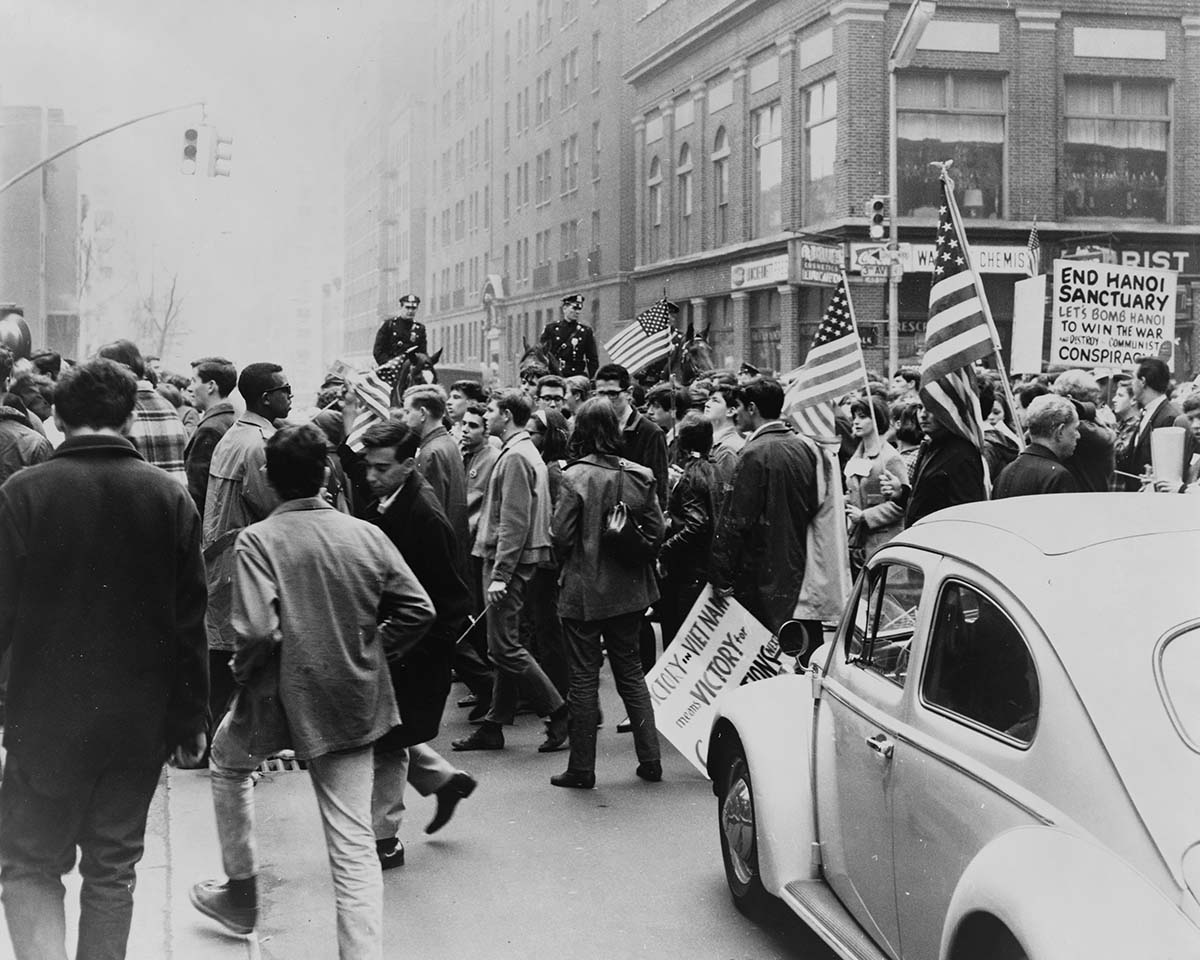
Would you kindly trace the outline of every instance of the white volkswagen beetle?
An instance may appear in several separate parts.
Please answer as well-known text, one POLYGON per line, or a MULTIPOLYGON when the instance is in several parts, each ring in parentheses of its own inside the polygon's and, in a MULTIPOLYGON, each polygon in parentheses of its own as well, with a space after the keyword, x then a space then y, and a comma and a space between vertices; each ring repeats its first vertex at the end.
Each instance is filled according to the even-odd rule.
POLYGON ((778 897, 844 958, 1015 960, 1200 958, 1200 498, 1164 495, 1084 494, 1018 498, 953 508, 927 518, 875 553, 861 577, 834 639, 815 653, 810 670, 746 684, 721 698, 706 761, 718 800, 720 839, 729 888, 737 905, 749 914, 778 897))

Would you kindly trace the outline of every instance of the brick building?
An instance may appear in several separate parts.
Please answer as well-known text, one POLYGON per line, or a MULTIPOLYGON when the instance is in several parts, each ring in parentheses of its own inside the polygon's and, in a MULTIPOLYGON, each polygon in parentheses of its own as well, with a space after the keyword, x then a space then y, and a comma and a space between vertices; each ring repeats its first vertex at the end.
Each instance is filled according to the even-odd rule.
MULTIPOLYGON (((869 366, 882 369, 887 361, 887 285, 865 281, 860 263, 880 245, 868 238, 867 202, 888 191, 888 55, 909 4, 884 0, 810 0, 798 3, 662 0, 640 14, 632 28, 627 80, 634 86, 635 302, 643 307, 667 290, 700 330, 707 329, 719 362, 748 359, 762 367, 787 370, 802 361, 831 290, 801 273, 814 244, 830 244, 846 264, 869 366)), ((1030 0, 1025 4, 940 5, 910 66, 897 72, 898 226, 905 272, 899 290, 901 360, 915 359, 923 342, 937 204, 935 160, 953 159, 957 198, 1006 351, 1011 331, 1012 282, 1026 275, 1028 235, 1037 220, 1044 260, 1087 249, 1122 263, 1178 269, 1176 373, 1191 373, 1200 361, 1200 173, 1192 161, 1200 145, 1200 17, 1189 0, 1030 0)))

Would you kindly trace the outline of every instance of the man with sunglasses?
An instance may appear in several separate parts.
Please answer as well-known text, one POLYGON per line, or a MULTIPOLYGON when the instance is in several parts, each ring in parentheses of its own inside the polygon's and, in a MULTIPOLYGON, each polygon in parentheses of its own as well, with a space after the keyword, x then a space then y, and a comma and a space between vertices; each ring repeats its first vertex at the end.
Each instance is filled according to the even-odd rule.
POLYGON ((278 364, 261 362, 246 365, 236 382, 247 408, 213 448, 203 519, 202 547, 206 566, 209 596, 205 623, 209 650, 211 737, 227 708, 235 686, 229 662, 235 648, 235 635, 231 620, 233 546, 239 532, 250 524, 265 519, 281 501, 268 482, 265 469, 267 440, 276 432, 275 422, 284 420, 291 410, 292 391, 287 376, 278 364))

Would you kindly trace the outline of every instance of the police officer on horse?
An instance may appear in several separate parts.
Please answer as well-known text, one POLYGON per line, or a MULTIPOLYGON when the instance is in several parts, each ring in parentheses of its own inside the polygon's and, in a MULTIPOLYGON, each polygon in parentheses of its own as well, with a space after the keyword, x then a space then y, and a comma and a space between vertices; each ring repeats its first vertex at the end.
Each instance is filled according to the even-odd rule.
POLYGON ((400 312, 398 316, 388 318, 379 328, 374 342, 373 355, 377 365, 381 366, 390 360, 428 353, 426 328, 414 318, 421 299, 413 294, 407 294, 399 299, 400 312))
POLYGON ((562 320, 545 326, 540 339, 540 347, 548 359, 552 359, 550 366, 552 371, 563 377, 578 375, 593 377, 599 365, 594 333, 590 327, 580 322, 584 299, 582 295, 574 294, 562 298, 562 320))

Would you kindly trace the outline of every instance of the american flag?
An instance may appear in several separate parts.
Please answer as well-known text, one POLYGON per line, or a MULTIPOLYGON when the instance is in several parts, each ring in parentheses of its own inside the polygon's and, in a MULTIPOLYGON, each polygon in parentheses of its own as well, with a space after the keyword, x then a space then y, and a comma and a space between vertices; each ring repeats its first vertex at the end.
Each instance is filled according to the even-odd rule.
POLYGON ((370 427, 387 419, 390 415, 391 390, 387 382, 383 380, 377 371, 372 371, 363 376, 349 379, 348 383, 360 401, 361 408, 346 439, 347 446, 356 453, 362 450, 362 437, 370 427))
POLYGON ((1030 277, 1038 276, 1041 272, 1040 255, 1041 257, 1041 248, 1036 219, 1031 228, 1027 245, 1029 253, 1029 262, 1028 269, 1030 277))
POLYGON ((604 345, 612 362, 624 366, 631 375, 652 363, 669 355, 674 345, 674 331, 667 301, 664 297, 655 303, 604 345))
POLYGON ((961 221, 948 176, 943 173, 940 188, 943 197, 940 208, 925 349, 921 364, 921 396, 926 408, 943 426, 981 448, 983 429, 978 397, 973 387, 972 363, 992 354, 994 347, 982 300, 978 279, 970 263, 961 221))
POLYGON ((866 381, 865 363, 844 274, 826 310, 805 363, 784 378, 788 383, 783 410, 795 420, 802 433, 816 437, 836 437, 834 403, 841 397, 866 381))

